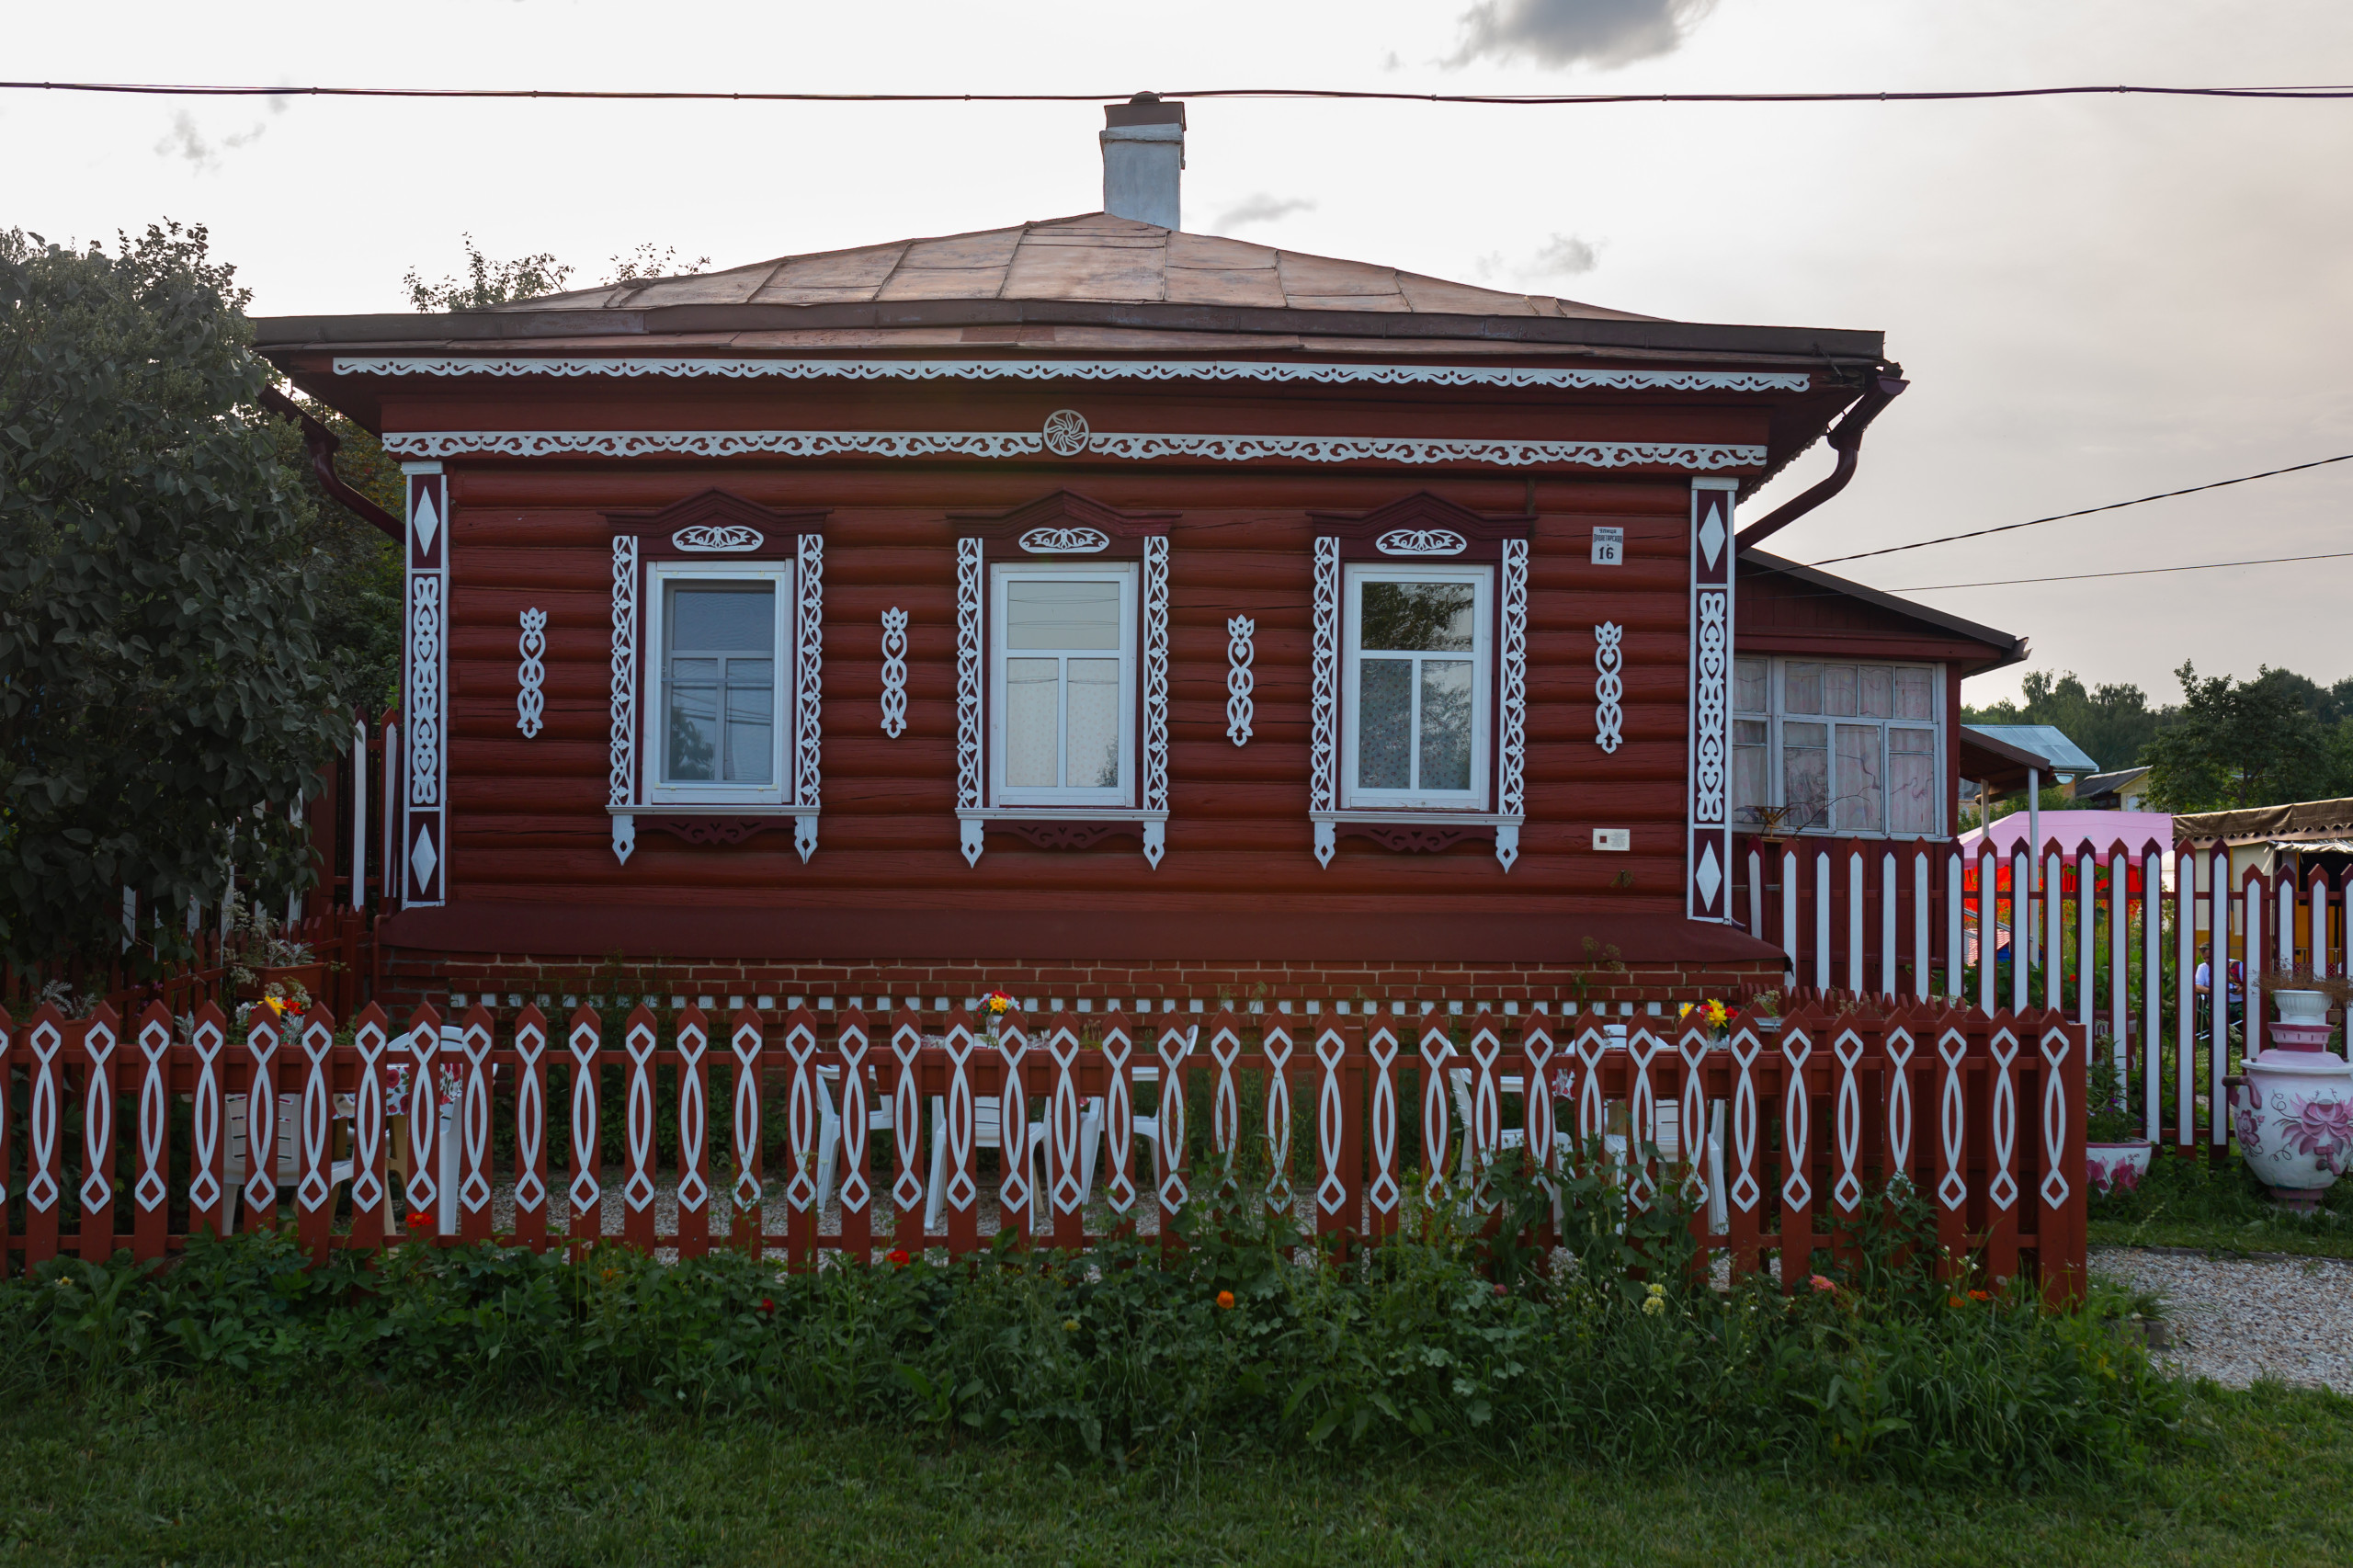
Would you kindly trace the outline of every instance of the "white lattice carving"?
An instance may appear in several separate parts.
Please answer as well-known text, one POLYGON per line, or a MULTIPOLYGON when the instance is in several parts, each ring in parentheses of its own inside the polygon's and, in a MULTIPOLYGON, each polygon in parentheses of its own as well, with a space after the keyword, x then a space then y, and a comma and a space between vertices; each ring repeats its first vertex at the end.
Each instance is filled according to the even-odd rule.
POLYGON ((1622 728, 1623 666, 1622 645, 1623 629, 1618 624, 1605 621, 1595 626, 1597 679, 1595 684, 1597 733, 1596 743, 1606 754, 1612 754, 1623 744, 1622 728))
POLYGON ((995 1050, 1005 1064, 1000 1098, 1000 1138, 1003 1176, 999 1188, 999 1200, 1008 1215, 1017 1210, 1021 1228, 1033 1233, 1040 1229, 1030 1180, 1029 1128, 1023 1062, 1029 1049, 1025 1032, 1017 1022, 1009 1017, 999 1032, 995 1050))
POLYGON ((1759 1130, 1759 1103, 1753 1068, 1762 1050, 1756 1036, 1745 1027, 1734 1035, 1731 1047, 1737 1075, 1731 1118, 1733 1144, 1733 1165, 1738 1173, 1729 1187, 1728 1199, 1745 1213, 1753 1211, 1762 1193, 1754 1175, 1759 1130))
POLYGON ((199 1067, 191 1106, 191 1140, 194 1173, 189 1183, 188 1196, 190 1210, 200 1212, 214 1210, 223 1195, 220 1176, 224 1106, 219 1057, 225 1047, 225 1036, 219 1023, 210 1018, 200 1018, 190 1031, 190 1044, 199 1067))
POLYGON ((1240 615, 1230 618, 1227 624, 1229 633, 1228 715, 1227 735, 1238 748, 1251 738, 1255 707, 1253 697, 1255 678, 1252 667, 1254 657, 1255 619, 1240 615))
MULTIPOLYGON (((168 1184, 163 1173, 168 1126, 165 1056, 174 1041, 172 1027, 160 1019, 151 1018, 141 1026, 137 1042, 143 1060, 139 1104, 138 1133, 141 1172, 133 1192, 139 1209, 154 1211, 168 1195, 168 1184)), ((354 1178, 354 1206, 374 1200, 360 1198, 359 1177, 373 1181, 372 1167, 362 1165, 354 1178)), ((362 1039, 372 1026, 363 1026, 356 1038, 365 1059, 366 1040, 362 1039)), ((0 1204, 6 1200, 6 1184, 0 1182, 0 1204)), ((367 1060, 362 1072, 373 1067, 372 1060, 367 1060)), ((381 1074, 377 1080, 381 1095, 381 1074)))
POLYGON ((2020 1049, 2018 1040, 2006 1028, 1996 1031, 1989 1044, 1994 1064, 1994 1102, 1992 1115, 1995 1173, 1988 1184, 1987 1194, 1997 1208, 2007 1210, 2017 1200, 2019 1189, 2013 1173, 2018 1126, 2017 1083, 2011 1069, 2020 1049))
MULTIPOLYGON (((678 1062, 676 1080, 678 1092, 677 1130, 680 1177, 676 1189, 682 1233, 691 1222, 707 1232, 707 1222, 701 1217, 710 1193, 703 1174, 708 1122, 705 1076, 702 1066, 709 1044, 708 1029, 698 1008, 682 1018, 675 1034, 678 1062)), ((857 1080, 862 1090, 862 1074, 857 1080)))
POLYGON ((1908 1067, 1917 1047, 1908 1031, 1899 1027, 1887 1032, 1882 1048, 1890 1063, 1887 1083, 1887 1144, 1889 1164, 1896 1175, 1890 1179, 1908 1182, 1914 1127, 1913 1099, 1908 1067))
POLYGON ((672 535, 673 548, 690 552, 743 552, 757 550, 765 543, 765 536, 756 529, 738 525, 699 525, 678 530, 672 535))
POLYGON ((2071 1187, 2063 1172, 2067 1147, 2068 1119, 2063 1066, 2072 1051, 2072 1038, 2063 1027, 2046 1029, 2039 1044, 2047 1069, 2043 1074, 2042 1118, 2045 1176, 2039 1190, 2046 1206, 2056 1207, 2066 1202, 2071 1187))
POLYGON ((903 608, 893 607, 881 613, 882 687, 881 704, 882 732, 890 738, 898 738, 906 729, 907 637, 909 616, 903 608))
POLYGON ((28 1126, 29 1135, 28 1178, 24 1197, 29 1208, 45 1213, 56 1206, 63 1190, 51 1169, 58 1165, 63 1096, 58 1059, 63 1037, 51 1018, 41 1018, 27 1035, 35 1058, 28 1126))
POLYGON ((1961 1069, 1967 1050, 1967 1040, 1959 1030, 1948 1029, 1938 1039, 1937 1051, 1944 1065, 1939 1099, 1939 1129, 1944 1173, 1936 1189, 1938 1201, 1948 1210, 1959 1210, 1967 1196, 1967 1184, 1961 1173, 1966 1125, 1966 1108, 1961 1069))
POLYGON ((84 1099, 85 1127, 84 1181, 79 1191, 86 1221, 108 1212, 113 1195, 112 1184, 102 1168, 113 1146, 115 1095, 103 1090, 109 1083, 109 1061, 118 1039, 113 1028, 100 1016, 85 1024, 82 1043, 87 1064, 84 1099), (85 1092, 93 1085, 99 1086, 99 1092, 85 1092))
MULTIPOLYGON (((371 1210, 390 1199, 382 1177, 385 1130, 383 1058, 391 1044, 381 1023, 369 1018, 353 1030, 353 1045, 359 1062, 352 1135, 354 1168, 350 1197, 355 1212, 371 1210)), ((154 1207, 146 1201, 142 1184, 142 1206, 154 1207)), ((142 1051, 149 1047, 142 1033, 142 1051)))
POLYGON ((1730 591, 1720 588, 1701 588, 1696 595, 1699 626, 1693 755, 1695 767, 1693 823, 1719 825, 1727 820, 1728 759, 1726 755, 1731 652, 1729 645, 1730 591))
POLYGON ((488 1156, 492 1109, 487 1058, 491 1044, 489 1028, 481 1023, 468 1023, 459 1041, 466 1062, 458 1117, 461 1138, 461 1176, 458 1195, 462 1207, 470 1213, 480 1213, 492 1195, 484 1171, 488 1156))
MULTIPOLYGON (((796 803, 807 809, 820 805, 822 790, 823 539, 821 534, 799 535, 796 720, 794 734, 796 803)), ((809 855, 805 849, 801 857, 805 863, 809 855)))
POLYGON ((843 1065, 838 1118, 843 1178, 837 1191, 843 1212, 858 1213, 868 1210, 871 1194, 866 1172, 869 1166, 868 1143, 871 1122, 867 1101, 868 1085, 865 1061, 870 1038, 865 1028, 846 1021, 837 1036, 837 1048, 843 1065))
POLYGON ((1030 529, 1019 537, 1018 545, 1025 551, 1040 554, 1085 554, 1098 553, 1107 549, 1110 541, 1108 534, 1093 528, 1041 528, 1030 529))
POLYGON ((1186 1142, 1186 1098, 1181 1090, 1180 1065, 1190 1050, 1192 1036, 1169 1026, 1162 1029, 1154 1049, 1161 1064, 1161 1092, 1154 1147, 1156 1191, 1164 1210, 1173 1212, 1182 1208, 1190 1195, 1182 1174, 1182 1162, 1186 1142))
POLYGON ((1448 1075, 1443 1063, 1455 1051, 1442 1023, 1434 1020, 1425 1025, 1419 1047, 1424 1064, 1420 1074, 1423 1087, 1422 1119, 1425 1156, 1428 1167, 1425 1187, 1427 1199, 1434 1205, 1449 1196, 1451 1185, 1447 1174, 1450 1128, 1446 1089, 1448 1075))
POLYGON ((440 753, 442 735, 442 682, 441 670, 443 623, 442 577, 437 573, 418 571, 409 578, 409 631, 407 702, 410 806, 433 808, 439 804, 440 753))
MULTIPOLYGON (((1511 468, 1552 464, 1612 471, 1643 465, 1702 472, 1764 465, 1768 449, 1761 445, 1346 437, 1290 437, 1093 432, 1086 439, 1086 452, 1133 460, 1165 459, 1238 462, 1271 460, 1325 463, 1392 462, 1409 466, 1478 464, 1511 468)), ((401 432, 385 437, 387 452, 411 459, 483 455, 531 458, 574 455, 613 459, 682 456, 703 458, 866 456, 902 459, 930 457, 1023 459, 1049 450, 1040 433, 1029 432, 467 430, 401 432)))
POLYGON ((1461 553, 1468 546, 1468 540, 1461 533, 1445 529, 1394 529, 1379 536, 1375 541, 1375 548, 1384 554, 1395 556, 1450 556, 1461 553))
POLYGON ((1319 1033, 1313 1049, 1323 1070, 1319 1077, 1316 1120, 1319 1180, 1314 1193, 1319 1210, 1327 1216, 1339 1214, 1347 1192, 1341 1179, 1342 1150, 1346 1129, 1345 1107, 1341 1088, 1341 1064, 1346 1053, 1346 1040, 1338 1029, 1327 1027, 1319 1033))
POLYGON ((1836 1206, 1851 1213, 1862 1197, 1862 1187, 1857 1173, 1863 1118, 1856 1070, 1863 1054, 1863 1042, 1851 1029, 1841 1031, 1832 1048, 1840 1071, 1834 1106, 1834 1126, 1836 1143, 1836 1167, 1838 1174, 1832 1189, 1836 1206))
POLYGON ((538 1212, 543 1206, 548 1192, 540 1172, 546 1128, 543 1074, 540 1064, 549 1042, 545 1026, 533 1012, 517 1024, 513 1038, 517 1062, 516 1098, 515 1103, 517 1175, 514 1192, 517 1212, 538 1212))
POLYGON ((526 608, 519 613, 517 726, 527 739, 535 738, 543 727, 547 612, 536 608, 526 608))
MULTIPOLYGON (((977 810, 983 806, 983 540, 970 538, 958 540, 957 613, 958 642, 958 801, 960 809, 977 810)), ((966 818, 961 824, 961 850, 969 864, 976 864, 982 851, 984 831, 982 822, 966 818)))
MULTIPOLYGON (((637 743, 636 667, 639 585, 638 541, 633 536, 620 535, 612 540, 608 806, 624 807, 634 803, 637 743)), ((625 816, 614 817, 614 847, 618 858, 625 864, 633 843, 633 826, 625 816)))
POLYGON ((1114 1215, 1125 1215, 1133 1206, 1138 1193, 1131 1176, 1133 1124, 1130 1064, 1134 1043, 1123 1022, 1115 1016, 1102 1036, 1101 1046, 1107 1078, 1104 1127, 1108 1150, 1114 1152, 1104 1188, 1106 1205, 1114 1215))
MULTIPOLYGON (((1336 536, 1319 536, 1314 544, 1313 645, 1311 692, 1311 811, 1329 812, 1336 809, 1339 758, 1342 595, 1340 541, 1336 536)), ((1332 823, 1316 823, 1315 852, 1320 862, 1328 868, 1336 846, 1332 823)))
POLYGON ((620 1192, 628 1209, 643 1212, 651 1204, 657 1191, 650 1174, 654 1165, 655 1123, 654 1054, 657 1041, 652 1025, 635 1020, 625 1030, 623 1045, 629 1061, 624 1108, 624 1126, 627 1175, 620 1192))
POLYGON ((600 1030, 593 1017, 581 1017, 572 1025, 566 1046, 575 1063, 572 1078, 571 1110, 572 1146, 570 1159, 574 1175, 566 1191, 575 1217, 600 1201, 601 1187, 590 1169, 599 1146, 597 1061, 600 1051, 600 1030))
POLYGON ((794 1211, 807 1212, 818 1195, 813 1173, 817 1119, 815 1102, 817 1087, 813 1059, 817 1042, 813 1032, 803 1020, 807 1015, 797 1013, 785 1036, 784 1048, 792 1063, 787 1108, 788 1155, 792 1173, 784 1191, 788 1203, 794 1211))
POLYGON ((492 377, 751 379, 883 381, 1110 380, 1289 382, 1529 389, 1756 392, 1809 391, 1812 382, 1805 373, 1585 369, 1444 366, 1135 360, 957 361, 709 358, 373 357, 335 358, 336 375, 483 375, 492 377))
MULTIPOLYGON (((1169 621, 1170 616, 1169 541, 1164 534, 1144 540, 1142 586, 1144 721, 1142 803, 1147 811, 1166 812, 1169 799, 1169 621)), ((1144 851, 1149 863, 1157 868, 1165 840, 1147 832, 1144 851)))
POLYGON ((1805 1173, 1811 1155, 1808 1142, 1810 1129, 1810 1094, 1803 1070, 1813 1049, 1804 1033, 1792 1029, 1784 1034, 1781 1050, 1788 1068, 1784 1091, 1783 1164, 1788 1174, 1781 1188, 1784 1205, 1802 1208, 1811 1203, 1812 1188, 1805 1173))
MULTIPOLYGON (((1526 540, 1504 540, 1501 567, 1500 772, 1499 811, 1514 818, 1524 814, 1526 734, 1528 702, 1528 616, 1529 546, 1526 540)), ((1497 857, 1507 873, 1518 856, 1516 831, 1507 846, 1502 834, 1497 835, 1497 857)))
POLYGON ((1398 1105, 1393 1068, 1399 1049, 1394 1032, 1385 1023, 1375 1026, 1367 1036, 1367 1051, 1375 1071, 1370 1118, 1372 1179, 1367 1188, 1367 1200, 1375 1212, 1386 1215, 1394 1212, 1403 1195, 1393 1172, 1398 1125, 1398 1105))
POLYGON ((976 1114, 971 1060, 979 1044, 966 1025, 960 1021, 950 1027, 945 1038, 945 1052, 949 1062, 950 1076, 946 1110, 946 1142, 948 1153, 949 1179, 943 1195, 948 1207, 960 1214, 971 1210, 979 1194, 972 1173, 976 1114))
MULTIPOLYGON (((737 1062, 732 1109, 733 1163, 737 1173, 733 1191, 738 1211, 750 1210, 759 1202, 761 1188, 756 1167, 761 1142, 761 1106, 759 1089, 763 1037, 757 1022, 749 1016, 741 1016, 730 1038, 730 1047, 737 1062)), ((914 1200, 902 1198, 902 1203, 911 1205, 914 1200)))
POLYGON ((438 1170, 437 1150, 440 1118, 435 1114, 441 1078, 434 1066, 438 1047, 438 1030, 421 1023, 411 1030, 405 1041, 411 1059, 409 1132, 411 1147, 410 1169, 404 1192, 410 1213, 426 1215, 438 1225, 438 1170))
POLYGON ((1260 1050, 1268 1065, 1264 1109, 1264 1130, 1269 1175, 1264 1196, 1269 1208, 1279 1213, 1289 1213, 1296 1197, 1290 1182, 1288 1156, 1291 1133, 1290 1097, 1287 1069, 1295 1046, 1287 1029, 1278 1024, 1263 1030, 1260 1050))

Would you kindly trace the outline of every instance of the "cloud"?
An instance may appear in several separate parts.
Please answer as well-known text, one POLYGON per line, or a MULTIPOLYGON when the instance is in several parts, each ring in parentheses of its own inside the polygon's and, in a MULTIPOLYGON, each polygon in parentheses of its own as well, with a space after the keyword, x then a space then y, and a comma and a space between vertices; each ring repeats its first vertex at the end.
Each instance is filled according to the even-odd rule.
POLYGON ((1275 222, 1294 212, 1314 210, 1316 204, 1313 199, 1279 198, 1267 193, 1258 193, 1246 198, 1220 215, 1211 225, 1216 232, 1225 232, 1245 224, 1275 222))
MULTIPOLYGON (((241 149, 260 138, 267 130, 266 122, 256 121, 250 130, 221 138, 217 144, 208 142, 187 109, 176 111, 170 131, 156 143, 153 150, 158 156, 180 156, 199 171, 218 168, 222 152, 241 149)), ((282 99, 269 99, 273 113, 283 113, 286 108, 282 99)))
POLYGON ((1507 62, 1524 52, 1544 66, 1563 66, 1582 62, 1607 68, 1668 53, 1679 46, 1686 33, 1712 9, 1716 0, 1486 0, 1461 17, 1466 34, 1461 50, 1444 63, 1459 67, 1483 57, 1507 62))
POLYGON ((1555 233, 1537 252, 1532 268, 1535 273, 1543 275, 1575 276, 1591 271, 1598 264, 1597 245, 1578 236, 1555 233))

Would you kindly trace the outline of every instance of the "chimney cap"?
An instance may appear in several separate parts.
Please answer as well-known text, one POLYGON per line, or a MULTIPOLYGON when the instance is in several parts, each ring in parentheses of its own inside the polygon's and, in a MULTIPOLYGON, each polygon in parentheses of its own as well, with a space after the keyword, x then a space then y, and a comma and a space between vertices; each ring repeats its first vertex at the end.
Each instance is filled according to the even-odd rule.
POLYGON ((1187 123, 1183 101, 1163 101, 1155 92, 1139 92, 1127 104, 1105 105, 1106 126, 1111 128, 1153 124, 1174 124, 1182 129, 1187 123))

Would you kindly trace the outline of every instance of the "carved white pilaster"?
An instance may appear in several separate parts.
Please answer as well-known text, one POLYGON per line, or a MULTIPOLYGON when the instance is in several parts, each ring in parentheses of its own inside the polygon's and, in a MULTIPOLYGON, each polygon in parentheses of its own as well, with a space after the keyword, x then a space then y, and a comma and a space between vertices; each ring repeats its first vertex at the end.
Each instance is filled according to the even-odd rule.
POLYGON ((612 849, 624 865, 634 848, 633 817, 625 809, 635 804, 638 730, 636 693, 639 580, 638 542, 633 536, 619 535, 612 541, 608 808, 612 808, 612 849))
POLYGON ((547 611, 532 607, 519 612, 517 726, 526 739, 535 738, 543 727, 547 611))
POLYGON ((906 610, 894 607, 881 612, 882 691, 881 699, 881 729, 888 738, 898 738, 906 729, 907 635, 910 619, 906 610))
POLYGON ((1622 744, 1622 708, 1623 684, 1622 626, 1607 621, 1595 625, 1596 708, 1596 744, 1607 754, 1613 754, 1622 744))
MULTIPOLYGON (((983 654, 982 641, 983 615, 983 541, 976 537, 958 540, 957 617, 958 641, 958 733, 959 808, 975 812, 984 805, 982 709, 983 654)), ((963 818, 960 825, 961 849, 969 864, 977 864, 984 840, 983 823, 974 818, 963 818)))
POLYGON ((449 516, 447 479, 438 462, 403 463, 407 514, 404 714, 409 732, 401 850, 404 900, 412 905, 429 906, 445 903, 449 870, 447 790, 449 516))
POLYGON ((1687 912, 1689 918, 1730 921, 1732 868, 1730 692, 1733 642, 1733 508, 1738 481, 1700 477, 1692 481, 1691 511, 1688 689, 1687 912))
MULTIPOLYGON (((1500 577, 1501 596, 1499 814, 1508 818, 1523 818, 1525 803, 1525 765, 1528 699, 1528 617, 1529 544, 1524 538, 1504 540, 1500 577)), ((1499 824, 1495 843, 1496 857, 1507 874, 1518 855, 1518 823, 1499 824)))
POLYGON ((1229 619, 1228 729, 1229 739, 1239 748, 1251 738, 1255 707, 1253 697, 1255 679, 1252 667, 1254 657, 1255 619, 1238 615, 1229 619))
MULTIPOLYGON (((797 597, 798 600, 794 793, 795 804, 812 811, 822 803, 823 536, 804 533, 798 540, 797 597)), ((814 819, 804 815, 800 824, 809 834, 810 848, 814 845, 814 819)))
MULTIPOLYGON (((1143 713, 1142 804, 1147 811, 1166 812, 1169 800, 1169 622, 1170 619, 1169 542, 1165 534, 1144 539, 1142 584, 1143 713)), ((1149 864, 1156 869, 1165 851, 1165 819, 1148 823, 1144 835, 1144 854, 1149 864)))
MULTIPOLYGON (((1341 675, 1342 577, 1339 540, 1336 536, 1317 537, 1314 547, 1313 646, 1311 695, 1311 811, 1326 813, 1337 808, 1341 675)), ((1319 862, 1328 868, 1336 847, 1335 824, 1326 819, 1314 823, 1314 850, 1319 862)))

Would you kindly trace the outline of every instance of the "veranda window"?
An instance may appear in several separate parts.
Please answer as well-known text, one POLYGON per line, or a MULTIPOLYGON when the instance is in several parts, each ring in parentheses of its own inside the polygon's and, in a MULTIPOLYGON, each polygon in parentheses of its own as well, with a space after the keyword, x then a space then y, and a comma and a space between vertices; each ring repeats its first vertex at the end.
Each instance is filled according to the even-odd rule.
POLYGON ((1486 798, 1489 689, 1493 682, 1490 595, 1493 574, 1486 569, 1366 566, 1348 571, 1346 623, 1346 805, 1483 810, 1486 798))
POLYGON ((1760 825, 1778 811, 1783 830, 1870 836, 1914 837, 1941 835, 1941 671, 1939 666, 1747 657, 1736 659, 1733 728, 1735 820, 1743 826, 1760 825))
POLYGON ((748 562, 684 566, 657 563, 654 572, 654 701, 650 705, 656 731, 649 798, 655 802, 774 805, 788 800, 783 665, 778 655, 790 637, 790 563, 748 562))
POLYGON ((1129 805, 1134 774, 1136 572, 1125 564, 1078 567, 1026 564, 995 568, 992 652, 993 770, 996 802, 1006 806, 1129 805))

